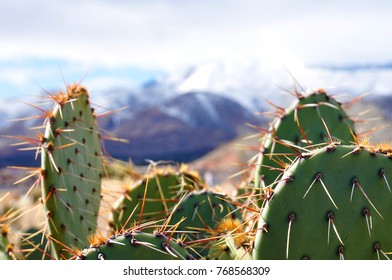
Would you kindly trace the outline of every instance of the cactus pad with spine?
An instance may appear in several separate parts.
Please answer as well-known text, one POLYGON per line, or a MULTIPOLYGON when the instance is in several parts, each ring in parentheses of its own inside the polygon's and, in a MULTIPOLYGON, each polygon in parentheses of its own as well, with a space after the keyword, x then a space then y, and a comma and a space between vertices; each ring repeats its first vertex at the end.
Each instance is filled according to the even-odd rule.
POLYGON ((392 195, 390 187, 392 180, 392 162, 390 152, 375 147, 359 145, 355 146, 331 145, 324 148, 312 151, 297 158, 293 165, 286 170, 282 180, 275 189, 271 199, 265 202, 265 207, 261 210, 253 254, 254 259, 384 259, 388 258, 387 252, 392 252, 392 195))
MULTIPOLYGON (((267 134, 263 137, 260 149, 261 151, 255 164, 252 187, 258 194, 260 189, 268 187, 274 188, 276 184, 277 179, 285 165, 290 163, 290 159, 296 158, 294 155, 304 151, 295 146, 306 147, 310 145, 316 147, 320 144, 325 144, 330 141, 329 133, 333 141, 338 141, 348 144, 354 140, 353 135, 355 132, 354 122, 349 118, 342 105, 323 90, 318 90, 306 95, 300 94, 298 99, 281 117, 277 117, 272 124, 267 134)), ((258 205, 261 205, 262 197, 258 197, 258 205)))
POLYGON ((240 209, 236 207, 229 197, 223 194, 205 189, 201 191, 194 191, 187 194, 173 210, 172 214, 169 216, 171 225, 175 225, 179 222, 177 229, 177 237, 184 236, 185 240, 188 241, 195 242, 192 246, 201 256, 206 257, 208 253, 209 246, 209 242, 204 242, 203 239, 208 238, 220 221, 226 218, 238 219, 242 220, 240 209))
POLYGON ((186 249, 183 244, 172 239, 161 233, 148 233, 132 230, 124 233, 115 235, 97 244, 92 244, 89 249, 85 249, 75 257, 80 260, 186 260, 193 259, 193 257, 186 249))
POLYGON ((115 230, 121 229, 124 225, 127 227, 133 226, 134 222, 138 222, 143 208, 142 218, 141 222, 145 223, 153 220, 158 221, 166 218, 170 210, 177 202, 181 196, 191 191, 203 189, 204 185, 196 172, 188 171, 184 165, 178 171, 170 167, 153 167, 150 171, 145 174, 144 178, 140 180, 122 195, 116 203, 112 212, 111 227, 115 230), (133 212, 133 215, 129 221, 129 218, 133 212))
POLYGON ((84 247, 88 245, 88 235, 95 233, 97 225, 97 218, 101 197, 102 155, 101 142, 94 111, 90 105, 88 91, 83 87, 75 85, 67 88, 67 93, 59 93, 52 97, 56 102, 46 121, 46 130, 42 142, 41 157, 43 177, 42 199, 45 207, 51 237, 58 241, 52 243, 54 248, 53 253, 58 258, 63 258, 61 251, 63 247, 58 242, 60 242, 66 246, 84 247))

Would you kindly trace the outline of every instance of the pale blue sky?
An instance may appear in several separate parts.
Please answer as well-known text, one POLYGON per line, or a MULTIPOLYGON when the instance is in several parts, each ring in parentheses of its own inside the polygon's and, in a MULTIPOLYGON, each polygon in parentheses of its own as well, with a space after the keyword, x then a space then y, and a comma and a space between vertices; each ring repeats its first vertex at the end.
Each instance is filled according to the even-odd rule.
POLYGON ((159 74, 216 59, 227 60, 253 60, 273 65, 275 61, 308 65, 321 64, 346 64, 381 63, 392 61, 392 1, 378 1, 342 0, 318 1, 216 0, 212 1, 157 0, 153 1, 63 0, 37 1, 33 0, 0 1, 0 96, 12 96, 30 91, 39 92, 40 88, 63 87, 63 77, 68 82, 78 81, 83 77, 98 89, 114 86, 129 86, 140 83, 159 74))

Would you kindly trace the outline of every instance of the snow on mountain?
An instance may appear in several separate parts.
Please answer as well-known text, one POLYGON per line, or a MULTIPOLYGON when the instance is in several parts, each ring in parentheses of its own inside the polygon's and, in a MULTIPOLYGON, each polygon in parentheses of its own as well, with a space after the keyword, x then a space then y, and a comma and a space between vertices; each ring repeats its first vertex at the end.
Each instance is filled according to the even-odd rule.
POLYGON ((234 100, 252 111, 259 111, 265 104, 265 99, 280 106, 286 106, 295 99, 287 92, 302 91, 310 91, 322 87, 332 94, 347 94, 347 96, 340 96, 342 99, 360 95, 367 92, 373 92, 374 94, 389 95, 392 91, 390 83, 392 79, 392 65, 377 65, 337 67, 327 66, 318 66, 306 67, 302 65, 265 65, 261 62, 254 61, 237 63, 233 62, 214 61, 185 69, 154 80, 153 85, 149 87, 149 93, 158 92, 166 97, 175 94, 183 94, 189 92, 209 92, 225 96, 234 100))
MULTIPOLYGON (((198 122, 201 117, 205 117, 209 118, 209 122, 219 123, 218 122, 222 121, 217 111, 217 107, 223 100, 214 94, 202 92, 198 92, 196 93, 192 93, 192 97, 187 97, 174 100, 181 100, 181 106, 175 102, 166 102, 159 106, 161 112, 170 116, 181 120, 191 126, 194 126, 198 122), (198 112, 202 112, 203 116, 201 116, 198 112)), ((189 92, 186 94, 190 94, 189 92)))
POLYGON ((210 92, 230 98, 238 102, 242 105, 252 110, 259 109, 264 102, 261 97, 260 92, 268 88, 268 94, 272 94, 272 90, 276 91, 277 87, 270 83, 263 73, 263 68, 258 64, 253 63, 241 65, 233 63, 216 61, 189 68, 160 78, 155 80, 154 87, 150 87, 150 91, 157 91, 162 93, 181 94, 192 92, 210 92))
POLYGON ((230 84, 227 83, 226 78, 227 75, 226 70, 221 63, 212 64, 214 63, 210 63, 208 64, 202 65, 199 67, 191 68, 185 76, 183 80, 178 82, 177 88, 177 92, 181 93, 185 93, 195 91, 205 92, 209 91, 214 92, 222 92, 230 88, 230 84))

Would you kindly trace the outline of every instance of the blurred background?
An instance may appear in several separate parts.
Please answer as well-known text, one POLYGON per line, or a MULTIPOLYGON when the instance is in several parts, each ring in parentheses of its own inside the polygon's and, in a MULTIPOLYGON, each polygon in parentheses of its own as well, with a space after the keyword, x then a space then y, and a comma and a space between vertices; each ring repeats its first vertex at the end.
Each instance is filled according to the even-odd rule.
MULTIPOLYGON (((30 128, 42 124, 42 119, 32 118, 43 114, 37 107, 47 109, 47 93, 54 93, 75 82, 83 84, 90 90, 93 102, 100 114, 113 113, 100 119, 100 123, 106 134, 105 147, 110 156, 141 166, 147 165, 146 160, 167 160, 187 163, 198 169, 215 185, 247 166, 246 162, 257 150, 259 128, 266 128, 271 120, 258 113, 273 110, 266 100, 280 106, 286 106, 294 100, 293 92, 323 88, 344 103, 360 96, 365 96, 350 109, 355 118, 371 121, 357 124, 364 130, 381 127, 391 120, 392 96, 392 1, 331 0, 327 1, 202 0, 198 1, 170 0, 116 0, 53 0, 49 1, 19 0, 12 1, 0 0, 0 134, 4 136, 22 135, 36 137, 38 132, 30 128), (113 135, 129 142, 112 141, 113 135)), ((16 141, 7 137, 0 137, 0 179, 4 182, 12 182, 14 174, 4 167, 16 165, 39 166, 39 160, 34 160, 34 152, 18 151, 17 147, 9 146, 16 141)), ((388 127, 374 132, 373 141, 388 142, 388 127)))

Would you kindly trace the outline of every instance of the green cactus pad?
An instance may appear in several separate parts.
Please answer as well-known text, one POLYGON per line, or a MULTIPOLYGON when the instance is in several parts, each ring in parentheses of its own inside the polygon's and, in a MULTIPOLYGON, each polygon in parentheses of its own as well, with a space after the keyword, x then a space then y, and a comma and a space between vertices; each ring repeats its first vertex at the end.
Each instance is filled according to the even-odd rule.
POLYGON ((185 165, 177 170, 175 170, 171 167, 154 167, 145 175, 143 179, 139 181, 123 194, 116 203, 112 212, 112 217, 110 225, 114 230, 122 229, 124 226, 130 227, 139 222, 145 223, 151 221, 158 221, 166 218, 170 210, 177 202, 181 196, 191 191, 205 188, 199 177, 195 172, 188 171, 185 165), (142 212, 142 220, 139 219, 142 212), (133 213, 132 217, 129 216, 133 213))
POLYGON ((392 252, 392 195, 390 187, 392 180, 392 163, 390 151, 376 147, 359 145, 353 146, 347 146, 334 144, 302 155, 285 172, 282 180, 275 189, 271 199, 265 202, 265 206, 260 215, 253 255, 255 259, 350 259, 362 260, 383 259, 389 258, 388 252, 392 252))
POLYGON ((319 90, 306 95, 300 95, 297 101, 281 117, 277 117, 271 126, 268 133, 263 137, 260 149, 260 153, 255 164, 255 168, 250 188, 260 195, 257 200, 257 204, 260 206, 263 198, 262 194, 266 194, 266 189, 275 187, 282 169, 297 155, 304 151, 297 147, 317 148, 321 144, 326 144, 330 141, 329 136, 335 141, 348 144, 354 140, 353 135, 355 132, 354 122, 349 118, 342 105, 327 94, 324 90, 319 90))
POLYGON ((220 221, 227 217, 242 220, 240 209, 235 206, 235 205, 228 196, 205 189, 201 191, 195 191, 188 193, 174 209, 171 215, 169 216, 171 225, 175 225, 178 224, 177 230, 177 236, 183 238, 187 241, 192 243, 192 246, 200 256, 206 257, 210 246, 210 242, 205 242, 204 239, 209 238, 220 221))
POLYGON ((129 231, 122 234, 118 234, 96 244, 91 245, 89 249, 86 249, 77 255, 76 259, 83 260, 186 260, 193 259, 193 257, 186 249, 183 244, 172 239, 170 239, 162 233, 146 233, 138 231, 129 231))
POLYGON ((46 129, 42 144, 41 155, 43 179, 42 198, 45 208, 51 237, 58 242, 53 242, 53 253, 58 258, 64 258, 61 251, 65 246, 86 247, 88 243, 88 235, 95 233, 97 225, 97 217, 101 198, 102 156, 101 142, 94 112, 90 105, 89 96, 85 88, 76 85, 67 88, 67 93, 60 93, 52 97, 56 102, 46 121, 46 129))

